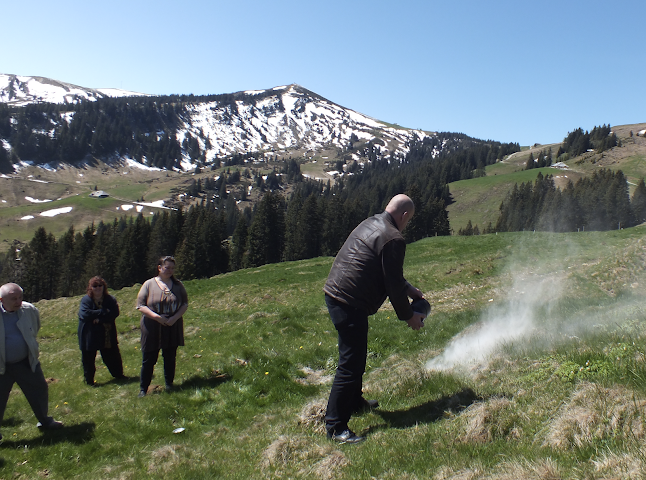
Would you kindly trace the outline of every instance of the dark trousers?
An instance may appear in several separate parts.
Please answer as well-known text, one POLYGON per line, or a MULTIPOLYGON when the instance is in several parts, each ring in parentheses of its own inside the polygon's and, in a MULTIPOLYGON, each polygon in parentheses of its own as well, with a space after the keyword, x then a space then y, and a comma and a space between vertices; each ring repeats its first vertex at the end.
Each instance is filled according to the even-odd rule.
POLYGON ((38 421, 45 425, 49 424, 52 420, 48 415, 48 387, 40 363, 36 367, 35 371, 32 372, 28 358, 20 362, 12 364, 6 364, 5 373, 0 376, 0 422, 2 421, 11 389, 16 382, 19 386, 31 407, 38 421))
POLYGON ((338 339, 339 361, 328 402, 325 420, 326 428, 329 433, 340 433, 348 428, 348 423, 352 413, 360 404, 362 396, 362 377, 365 371, 367 352, 368 330, 368 314, 364 311, 356 309, 337 301, 326 295, 326 303, 331 318, 338 333, 338 339))
MULTIPOLYGON (((159 350, 153 350, 155 351, 142 352, 142 365, 140 377, 140 389, 147 392, 148 388, 151 384, 154 368, 159 356, 159 350)), ((171 347, 162 349, 162 355, 164 359, 164 377, 166 385, 173 385, 175 375, 176 363, 176 357, 177 347, 171 347)))
POLYGON ((123 366, 122 359, 118 345, 113 348, 105 348, 98 350, 82 350, 82 362, 85 381, 90 385, 94 383, 94 380, 96 369, 95 363, 97 351, 100 351, 102 359, 104 363, 113 377, 118 378, 123 377, 123 366))

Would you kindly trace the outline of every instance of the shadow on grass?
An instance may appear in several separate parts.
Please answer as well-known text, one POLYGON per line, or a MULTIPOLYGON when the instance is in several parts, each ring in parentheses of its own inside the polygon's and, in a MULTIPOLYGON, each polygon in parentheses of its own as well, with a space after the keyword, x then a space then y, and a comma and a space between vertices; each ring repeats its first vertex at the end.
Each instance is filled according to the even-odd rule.
POLYGON ((112 378, 102 383, 96 383, 95 385, 98 387, 110 385, 114 384, 115 385, 125 385, 135 383, 139 383, 139 376, 125 376, 121 378, 112 378))
POLYGON ((203 376, 195 375, 187 379, 175 387, 178 390, 201 388, 214 388, 223 383, 230 380, 231 376, 225 373, 218 373, 207 376, 203 376))
POLYGON ((389 424, 376 427, 377 429, 388 428, 408 428, 421 423, 429 423, 437 421, 445 416, 445 412, 449 411, 456 413, 461 411, 482 398, 471 389, 468 388, 452 395, 443 397, 437 400, 425 403, 421 405, 404 410, 390 412, 377 409, 373 412, 380 416, 389 424))
MULTIPOLYGON (((76 425, 66 426, 58 430, 44 430, 40 436, 32 438, 28 440, 10 439, 5 436, 0 444, 0 448, 30 448, 42 446, 48 446, 60 443, 67 442, 79 445, 88 442, 93 439, 96 426, 95 422, 84 422, 76 425)), ((4 421, 2 425, 8 425, 4 421)))

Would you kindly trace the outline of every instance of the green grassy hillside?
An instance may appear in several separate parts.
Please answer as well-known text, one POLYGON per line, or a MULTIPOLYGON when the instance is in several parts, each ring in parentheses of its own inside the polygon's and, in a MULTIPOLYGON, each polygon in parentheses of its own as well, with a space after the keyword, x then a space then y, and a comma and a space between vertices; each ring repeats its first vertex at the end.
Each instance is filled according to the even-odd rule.
POLYGON ((569 234, 522 233, 426 239, 408 246, 405 270, 408 279, 424 291, 434 310, 419 333, 398 321, 388 303, 371 319, 368 363, 364 387, 366 397, 379 399, 380 409, 351 419, 350 428, 368 437, 361 445, 337 445, 325 439, 321 419, 337 358, 336 335, 325 309, 321 290, 333 258, 269 265, 186 283, 191 306, 185 317, 186 343, 178 355, 178 391, 163 393, 161 364, 157 364, 154 393, 137 399, 140 360, 138 318, 133 307, 138 286, 114 292, 123 310, 117 322, 128 383, 114 383, 103 366, 97 372, 98 389, 84 386, 76 337, 78 297, 38 302, 43 322, 40 341, 43 370, 50 383, 51 413, 67 425, 64 430, 40 435, 29 407, 19 390, 12 393, 1 429, 0 478, 210 479, 215 478, 411 479, 518 478, 638 478, 646 468, 642 447, 646 433, 646 371, 645 328, 646 261, 645 226, 618 231, 569 234))
MULTIPOLYGON (((97 161, 94 165, 81 168, 66 166, 55 171, 32 167, 21 167, 20 171, 10 177, 0 175, 0 253, 6 252, 14 238, 27 243, 40 226, 58 238, 73 225, 76 231, 81 231, 93 223, 97 225, 100 221, 111 223, 115 218, 135 216, 141 211, 146 217, 159 211, 159 207, 149 204, 162 200, 171 205, 177 205, 177 192, 185 192, 193 181, 219 175, 224 169, 199 173, 148 170, 136 167, 109 165, 97 161), (50 217, 39 215, 43 212, 72 206, 71 212, 50 217), (106 191, 110 196, 105 199, 95 199, 87 196, 96 189, 106 191)), ((312 176, 321 176, 323 163, 319 162, 318 167, 313 163, 312 176)), ((257 168, 262 172, 271 171, 273 167, 257 168)), ((249 198, 254 200, 259 194, 254 190, 249 198)), ((243 208, 249 203, 241 202, 239 208, 243 208)), ((186 208, 189 203, 185 198, 182 202, 186 208)), ((230 167, 230 172, 240 167, 230 167)))
POLYGON ((498 163, 488 167, 487 176, 455 182, 448 185, 454 202, 447 207, 451 227, 456 235, 460 229, 465 227, 470 219, 474 227, 477 223, 481 231, 490 221, 494 227, 499 215, 499 208, 507 193, 513 188, 514 184, 519 184, 525 182, 534 182, 539 172, 543 175, 563 175, 562 171, 552 168, 544 168, 528 170, 520 170, 498 174, 497 170, 503 170, 507 168, 502 164, 498 163))
POLYGON ((455 233, 466 226, 469 220, 481 230, 490 222, 495 226, 499 213, 499 206, 515 183, 534 181, 539 171, 544 175, 550 174, 554 176, 556 186, 562 188, 571 180, 574 184, 579 178, 589 175, 600 168, 623 171, 629 183, 631 193, 641 177, 646 177, 646 137, 637 137, 636 133, 646 128, 646 123, 612 127, 618 138, 621 145, 603 153, 589 152, 583 155, 566 161, 567 169, 556 169, 550 168, 542 169, 524 170, 530 153, 535 159, 541 150, 551 149, 554 161, 560 144, 540 145, 525 149, 506 158, 501 162, 486 167, 486 177, 450 183, 449 187, 454 203, 447 207, 451 227, 455 233))

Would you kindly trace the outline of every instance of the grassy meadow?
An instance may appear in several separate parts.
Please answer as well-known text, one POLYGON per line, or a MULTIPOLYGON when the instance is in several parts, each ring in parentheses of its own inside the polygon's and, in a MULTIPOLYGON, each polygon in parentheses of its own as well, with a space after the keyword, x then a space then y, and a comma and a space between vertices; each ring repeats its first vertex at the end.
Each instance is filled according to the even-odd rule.
POLYGON ((543 151, 552 150, 553 162, 558 162, 556 156, 560 143, 529 147, 507 157, 502 161, 485 167, 486 176, 477 178, 450 183, 449 188, 454 202, 447 206, 451 228, 455 234, 466 226, 469 220, 482 231, 490 221, 494 227, 499 216, 499 206, 514 184, 520 184, 524 182, 534 182, 539 171, 543 176, 552 175, 557 188, 565 188, 569 180, 575 183, 581 178, 591 175, 602 167, 613 171, 622 170, 628 182, 631 196, 640 179, 646 176, 646 137, 638 137, 633 134, 645 128, 646 124, 635 124, 612 127, 621 145, 599 154, 595 151, 588 152, 578 157, 566 160, 567 169, 545 168, 525 170, 526 164, 530 154, 535 158, 543 151))
POLYGON ((336 334, 325 309, 322 288, 333 258, 321 258, 263 266, 185 283, 191 304, 185 317, 186 345, 178 352, 177 392, 164 391, 161 357, 149 396, 137 399, 140 361, 138 316, 133 308, 139 285, 114 292, 122 311, 117 323, 127 382, 114 382, 98 358, 97 388, 84 386, 76 334, 79 297, 37 302, 44 323, 40 333, 41 363, 50 384, 50 414, 67 425, 60 431, 41 433, 22 393, 14 386, 1 428, 0 478, 203 479, 221 478, 404 479, 464 479, 495 478, 566 479, 645 478, 646 464, 643 446, 646 435, 646 310, 643 299, 646 292, 646 226, 618 231, 569 234, 525 233, 425 239, 408 246, 405 276, 425 293, 434 309, 420 333, 411 330, 396 318, 388 302, 370 321, 368 366, 364 379, 365 396, 379 400, 380 408, 352 419, 349 427, 368 438, 360 445, 338 445, 326 439, 321 421, 337 359, 336 334))

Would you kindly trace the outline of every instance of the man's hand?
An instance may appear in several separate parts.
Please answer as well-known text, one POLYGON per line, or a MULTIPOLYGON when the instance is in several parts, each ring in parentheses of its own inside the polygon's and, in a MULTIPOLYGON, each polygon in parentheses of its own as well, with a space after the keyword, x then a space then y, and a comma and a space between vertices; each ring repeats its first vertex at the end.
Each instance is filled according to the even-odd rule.
POLYGON ((407 291, 407 296, 413 299, 423 298, 423 293, 417 288, 411 285, 409 285, 409 287, 407 291))
POLYGON ((423 314, 416 312, 415 311, 413 315, 407 322, 410 328, 416 331, 420 329, 424 326, 423 320, 425 318, 423 314))

